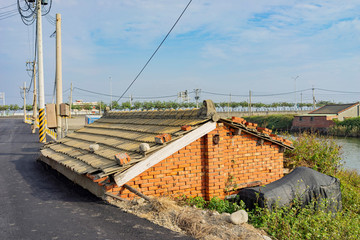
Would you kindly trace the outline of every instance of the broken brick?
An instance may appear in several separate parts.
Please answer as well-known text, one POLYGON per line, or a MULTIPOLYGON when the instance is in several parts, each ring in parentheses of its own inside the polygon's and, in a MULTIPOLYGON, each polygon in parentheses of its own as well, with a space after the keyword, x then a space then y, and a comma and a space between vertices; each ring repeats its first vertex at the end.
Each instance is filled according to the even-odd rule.
POLYGON ((181 126, 181 130, 186 131, 188 131, 192 129, 192 127, 188 125, 183 125, 185 126, 181 126))
POLYGON ((233 116, 232 118, 232 122, 234 122, 244 124, 246 123, 246 120, 240 117, 237 117, 233 116))
POLYGON ((167 142, 171 140, 171 135, 166 133, 159 135, 155 137, 155 142, 159 144, 165 144, 163 143, 167 142))
POLYGON ((115 155, 115 159, 118 164, 122 166, 123 165, 131 161, 131 160, 130 156, 126 153, 119 153, 115 155))
POLYGON ((267 128, 261 127, 257 127, 257 130, 262 133, 270 135, 269 134, 273 131, 267 128))

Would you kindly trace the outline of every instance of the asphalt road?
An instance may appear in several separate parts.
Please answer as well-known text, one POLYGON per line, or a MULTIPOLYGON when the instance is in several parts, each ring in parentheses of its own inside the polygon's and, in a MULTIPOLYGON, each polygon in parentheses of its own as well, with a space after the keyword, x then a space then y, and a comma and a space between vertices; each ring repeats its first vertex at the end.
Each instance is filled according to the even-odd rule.
POLYGON ((155 239, 192 239, 156 225, 146 220, 124 212, 119 209, 104 202, 51 169, 46 169, 43 165, 36 161, 39 155, 39 149, 41 145, 38 141, 38 134, 31 134, 30 126, 22 122, 22 119, 0 119, 0 239, 75 239, 144 239, 148 240, 155 239))

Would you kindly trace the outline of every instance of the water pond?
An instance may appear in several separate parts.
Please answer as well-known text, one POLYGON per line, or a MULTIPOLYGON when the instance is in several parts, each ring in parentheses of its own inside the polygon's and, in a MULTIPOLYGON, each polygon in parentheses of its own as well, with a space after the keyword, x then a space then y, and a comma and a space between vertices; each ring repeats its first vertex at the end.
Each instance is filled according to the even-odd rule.
POLYGON ((357 170, 360 174, 360 138, 334 138, 334 141, 342 147, 342 158, 345 162, 345 168, 357 170))

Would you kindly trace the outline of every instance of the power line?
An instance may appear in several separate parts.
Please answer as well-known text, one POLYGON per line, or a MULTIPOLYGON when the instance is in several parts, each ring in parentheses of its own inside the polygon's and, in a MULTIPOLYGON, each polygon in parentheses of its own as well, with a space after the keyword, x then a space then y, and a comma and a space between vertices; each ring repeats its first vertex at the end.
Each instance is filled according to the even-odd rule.
POLYGON ((9 14, 13 14, 13 13, 17 12, 17 9, 11 9, 13 10, 9 10, 2 12, 0 12, 0 16, 4 16, 9 14))
POLYGON ((105 96, 109 96, 109 97, 113 96, 115 97, 119 97, 119 96, 107 94, 96 92, 80 88, 76 87, 74 87, 73 90, 79 89, 78 90, 86 92, 95 94, 105 96))
POLYGON ((4 20, 11 17, 18 15, 18 13, 14 13, 14 14, 6 16, 0 16, 0 20, 4 20))
MULTIPOLYGON (((175 95, 158 96, 133 96, 134 99, 159 99, 166 98, 177 97, 177 94, 173 94, 175 95)), ((74 87, 73 90, 77 90, 76 89, 81 91, 90 93, 94 94, 99 95, 110 97, 112 96, 114 97, 118 97, 120 96, 113 95, 102 93, 97 92, 80 88, 76 87, 74 87)), ((190 93, 192 93, 191 91, 190 93)))
MULTIPOLYGON (((204 91, 202 89, 202 93, 204 93, 212 95, 225 96, 229 96, 230 94, 230 93, 219 93, 204 91)), ((232 95, 230 96, 239 97, 248 97, 248 95, 243 95, 231 94, 232 95)))
POLYGON ((184 9, 174 24, 164 38, 154 52, 148 60, 141 70, 135 78, 130 84, 124 92, 119 98, 117 101, 118 102, 127 92, 130 88, 135 82, 144 70, 149 63, 160 48, 167 38, 178 22, 187 9, 190 4, 191 4, 192 0, 189 1, 189 2, 184 9))
POLYGON ((345 91, 331 90, 319 88, 315 88, 315 90, 318 90, 330 92, 340 93, 351 94, 360 94, 360 92, 345 91))
POLYGON ((8 8, 17 4, 18 3, 13 3, 15 4, 11 4, 9 5, 4 7, 0 7, 0 9, 3 9, 8 8))
POLYGON ((269 94, 254 94, 251 96, 261 97, 274 96, 287 95, 296 93, 308 91, 313 89, 310 88, 308 89, 300 90, 288 92, 279 93, 269 94))

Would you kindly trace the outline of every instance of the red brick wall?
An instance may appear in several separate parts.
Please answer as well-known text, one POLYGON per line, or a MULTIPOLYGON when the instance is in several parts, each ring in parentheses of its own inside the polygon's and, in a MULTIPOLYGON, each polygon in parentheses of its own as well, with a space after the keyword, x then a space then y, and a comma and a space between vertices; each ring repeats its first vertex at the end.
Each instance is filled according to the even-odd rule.
MULTIPOLYGON (((190 196, 201 196, 207 199, 217 196, 223 199, 226 195, 234 193, 232 190, 253 185, 260 185, 267 184, 276 180, 283 176, 283 154, 279 152, 279 146, 266 141, 263 145, 257 144, 258 138, 249 135, 244 133, 239 136, 233 136, 229 128, 223 126, 219 126, 213 131, 199 139, 154 166, 133 179, 127 183, 144 194, 150 196, 159 196, 164 195, 179 196, 183 195, 190 196), (214 145, 213 138, 217 133, 219 136, 219 143, 214 145)), ((136 196, 125 188, 116 186, 108 191, 125 198, 132 198, 136 196)))
POLYGON ((335 117, 329 116, 312 116, 313 120, 311 120, 311 116, 302 116, 301 119, 302 119, 300 122, 300 116, 295 116, 293 120, 292 126, 296 128, 327 128, 335 124, 332 120, 335 117))

